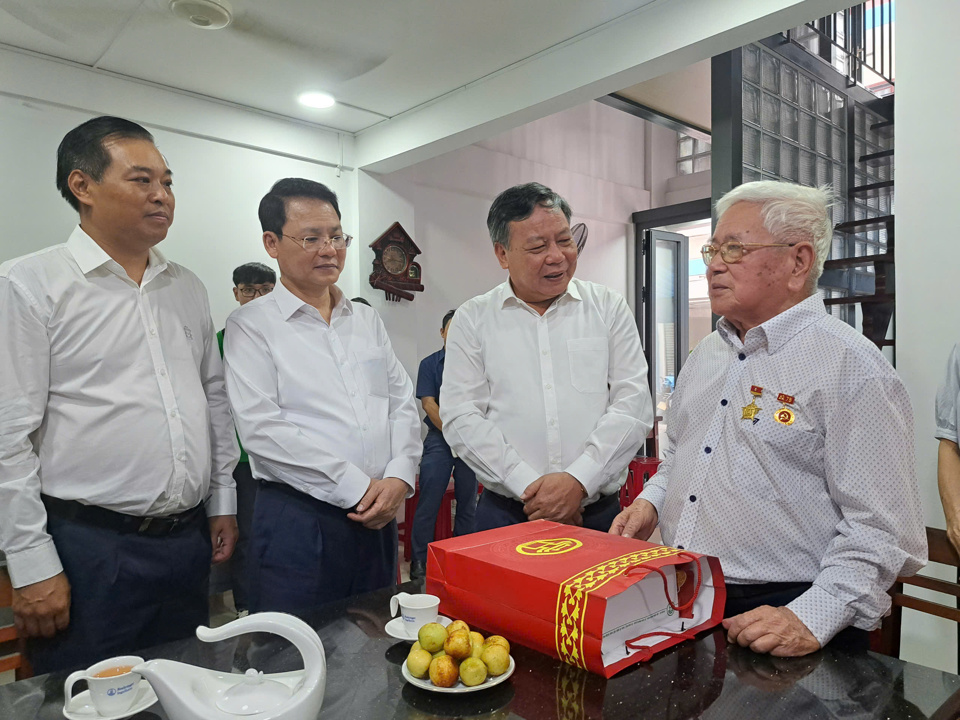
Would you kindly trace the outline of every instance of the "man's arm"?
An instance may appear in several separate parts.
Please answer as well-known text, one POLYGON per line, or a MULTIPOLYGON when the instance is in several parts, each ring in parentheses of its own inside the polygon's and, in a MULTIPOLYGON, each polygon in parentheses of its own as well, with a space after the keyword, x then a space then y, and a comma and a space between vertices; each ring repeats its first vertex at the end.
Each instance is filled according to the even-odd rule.
POLYGON ((960 450, 956 442, 945 439, 940 439, 938 453, 938 486, 947 526, 948 537, 955 549, 960 549, 960 450))
POLYGON ((414 493, 416 474, 423 448, 420 436, 420 421, 413 395, 413 385, 405 370, 394 353, 381 319, 377 315, 377 337, 381 347, 385 347, 388 381, 391 458, 385 467, 383 480, 374 480, 356 508, 356 513, 347 514, 350 519, 360 522, 367 528, 379 529, 394 519, 402 501, 414 493))
POLYGON ((492 488, 504 495, 519 499, 530 484, 537 480, 540 476, 505 439, 495 424, 486 419, 486 414, 490 393, 485 374, 478 332, 468 312, 462 307, 451 322, 447 335, 443 390, 444 403, 440 410, 444 438, 450 446, 483 480, 485 487, 492 488))
POLYGON ((441 418, 440 419, 439 405, 435 397, 426 396, 421 398, 421 404, 425 413, 436 428, 442 431, 443 425, 441 418))
POLYGON ((828 545, 812 588, 786 606, 810 632, 822 647, 838 632, 850 624, 863 629, 874 629, 891 605, 887 591, 898 575, 914 574, 926 563, 927 551, 924 520, 915 472, 913 419, 909 396, 900 379, 892 375, 864 379, 839 401, 827 421, 824 453, 827 491, 842 514, 836 537, 828 545))
POLYGON ((944 382, 938 389, 935 405, 936 436, 940 441, 938 453, 938 485, 946 522, 948 537, 955 548, 960 548, 960 451, 958 451, 958 416, 960 408, 960 345, 955 345, 950 355, 944 382))
POLYGON ((227 390, 240 438, 247 453, 266 466, 276 475, 321 490, 326 496, 326 501, 343 509, 353 508, 369 489, 371 479, 363 470, 338 455, 329 438, 288 421, 279 407, 277 371, 269 345, 260 333, 233 314, 228 319, 224 340, 227 390))
POLYGON ((647 367, 636 323, 624 299, 617 294, 609 293, 609 307, 604 311, 608 318, 609 336, 608 372, 609 402, 606 411, 586 440, 583 453, 565 470, 581 483, 590 497, 598 493, 602 484, 612 476, 622 473, 643 443, 653 424, 653 411, 648 382, 647 367))
POLYGON ((70 589, 52 539, 46 531, 46 512, 40 498, 39 460, 31 441, 31 435, 40 425, 44 416, 49 385, 50 349, 45 323, 34 300, 24 288, 6 277, 0 277, 0 334, 4 339, 0 346, 0 547, 5 552, 13 588, 13 608, 16 625, 27 635, 52 635, 69 624, 70 589))

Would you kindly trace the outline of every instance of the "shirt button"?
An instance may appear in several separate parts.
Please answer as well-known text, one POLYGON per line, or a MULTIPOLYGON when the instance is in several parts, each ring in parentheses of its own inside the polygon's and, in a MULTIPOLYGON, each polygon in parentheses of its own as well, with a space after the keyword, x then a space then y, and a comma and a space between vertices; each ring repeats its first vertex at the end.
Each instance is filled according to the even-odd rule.
POLYGON ((178 454, 178 459, 181 461, 185 461, 186 459, 186 453, 182 452, 178 454))
POLYGON ((746 355, 744 353, 740 353, 738 356, 739 360, 743 361, 744 360, 746 359, 746 355))
POLYGON ((722 399, 721 401, 721 405, 724 406, 725 406, 729 403, 728 402, 726 399, 722 399))
POLYGON ((553 419, 551 419, 549 423, 551 426, 555 426, 556 425, 556 421, 553 419))
POLYGON ((171 418, 176 418, 177 416, 177 411, 176 409, 172 409, 169 414, 171 418))
POLYGON ((549 351, 547 350, 543 350, 541 354, 545 356, 549 354, 549 351))
POLYGON ((367 425, 363 425, 362 428, 363 431, 365 431, 369 428, 368 427, 367 425))
POLYGON ((157 334, 156 328, 152 327, 150 329, 150 334, 154 336, 157 334))
POLYGON ((695 502, 696 500, 696 496, 694 495, 690 495, 689 498, 690 502, 695 502))
POLYGON ((552 389, 552 385, 551 384, 547 384, 545 387, 546 390, 550 390, 552 389))
POLYGON ((165 377, 166 377, 167 373, 166 369, 164 368, 160 368, 159 372, 160 376, 165 377))
POLYGON ((704 448, 705 452, 705 453, 709 454, 712 452, 712 448, 708 446, 704 448))
POLYGON ((682 545, 677 545, 677 549, 682 550, 684 549, 684 546, 682 545))

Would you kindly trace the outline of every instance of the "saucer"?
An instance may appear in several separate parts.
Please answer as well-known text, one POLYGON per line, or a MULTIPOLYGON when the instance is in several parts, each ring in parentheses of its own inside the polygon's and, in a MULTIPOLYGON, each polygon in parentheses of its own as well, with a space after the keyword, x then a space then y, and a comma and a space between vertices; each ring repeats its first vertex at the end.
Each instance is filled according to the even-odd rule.
POLYGON ((467 686, 459 679, 453 687, 445 688, 434 685, 428 678, 416 678, 410 673, 405 661, 401 667, 403 678, 416 687, 432 692, 454 694, 468 693, 483 690, 498 685, 508 679, 514 672, 516 664, 512 656, 510 656, 510 662, 507 671, 496 677, 489 676, 484 682, 476 686, 467 686))
MULTIPOLYGON (((417 635, 410 636, 407 632, 402 617, 399 616, 389 621, 384 628, 388 635, 399 640, 410 641, 417 641, 417 635)), ((437 622, 446 627, 453 621, 451 619, 442 615, 438 615, 437 622)))
POLYGON ((148 681, 144 679, 140 684, 134 704, 128 709, 120 713, 101 715, 94 706, 89 691, 84 691, 75 695, 63 709, 63 715, 70 720, 121 720, 147 709, 157 702, 158 698, 148 681))

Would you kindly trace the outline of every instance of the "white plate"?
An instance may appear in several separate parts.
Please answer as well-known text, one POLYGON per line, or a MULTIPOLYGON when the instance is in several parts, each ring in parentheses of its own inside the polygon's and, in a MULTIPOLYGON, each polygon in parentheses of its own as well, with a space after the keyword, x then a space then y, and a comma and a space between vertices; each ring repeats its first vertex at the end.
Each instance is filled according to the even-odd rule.
POLYGON ((100 715, 94 706, 89 691, 84 691, 74 696, 63 709, 64 716, 70 720, 121 720, 147 709, 157 702, 158 698, 148 681, 144 679, 140 684, 134 704, 127 710, 117 714, 100 715))
MULTIPOLYGON (((388 635, 397 639, 412 642, 418 640, 416 635, 410 636, 407 632, 402 617, 398 616, 387 623, 384 628, 388 635)), ((438 614, 437 622, 446 627, 453 621, 449 618, 438 614)))
POLYGON ((479 685, 471 687, 465 685, 458 679, 457 684, 449 688, 438 687, 431 682, 428 677, 423 679, 415 678, 408 669, 405 660, 401 666, 404 679, 416 687, 433 692, 458 694, 459 693, 467 693, 486 689, 497 685, 503 682, 511 676, 515 669, 515 663, 514 658, 510 656, 510 663, 506 672, 499 676, 495 677, 488 677, 486 681, 479 685))

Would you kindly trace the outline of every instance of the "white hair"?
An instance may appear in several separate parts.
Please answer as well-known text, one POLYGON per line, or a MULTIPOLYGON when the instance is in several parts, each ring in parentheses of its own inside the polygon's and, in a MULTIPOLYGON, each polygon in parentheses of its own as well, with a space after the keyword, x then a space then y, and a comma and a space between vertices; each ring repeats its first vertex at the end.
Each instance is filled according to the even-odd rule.
POLYGON ((816 256, 810 284, 811 294, 815 293, 817 281, 823 272, 823 265, 830 252, 833 233, 833 224, 829 211, 835 200, 830 186, 809 187, 786 182, 768 181, 757 181, 740 185, 722 196, 716 204, 717 218, 721 216, 737 202, 758 203, 764 228, 779 242, 797 242, 809 239, 813 244, 816 256))

